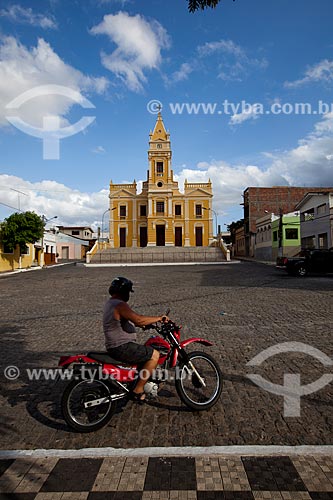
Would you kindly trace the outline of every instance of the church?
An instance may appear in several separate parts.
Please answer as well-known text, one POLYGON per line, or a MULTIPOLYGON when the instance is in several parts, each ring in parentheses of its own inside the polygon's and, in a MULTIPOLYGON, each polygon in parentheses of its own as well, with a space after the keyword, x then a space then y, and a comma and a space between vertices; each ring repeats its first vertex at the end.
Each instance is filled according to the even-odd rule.
POLYGON ((160 111, 154 129, 149 136, 148 164, 147 180, 143 182, 142 191, 137 194, 137 185, 135 181, 129 184, 115 184, 110 181, 110 211, 109 240, 111 248, 128 247, 150 247, 163 246, 192 247, 209 246, 213 240, 212 185, 210 180, 204 183, 191 183, 185 180, 183 193, 179 190, 178 182, 174 181, 171 166, 172 153, 170 139, 170 134, 166 131, 160 111))

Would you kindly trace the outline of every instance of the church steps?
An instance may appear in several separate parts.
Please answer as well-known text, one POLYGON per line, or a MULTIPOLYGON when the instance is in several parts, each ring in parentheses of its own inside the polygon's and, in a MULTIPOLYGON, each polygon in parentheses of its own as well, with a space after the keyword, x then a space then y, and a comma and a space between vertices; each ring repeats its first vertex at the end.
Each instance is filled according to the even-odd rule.
POLYGON ((177 263, 186 262, 216 262, 225 261, 225 258, 220 248, 206 247, 149 247, 141 248, 126 247, 122 248, 113 248, 98 251, 91 257, 91 264, 108 263, 168 263, 173 262, 177 263))

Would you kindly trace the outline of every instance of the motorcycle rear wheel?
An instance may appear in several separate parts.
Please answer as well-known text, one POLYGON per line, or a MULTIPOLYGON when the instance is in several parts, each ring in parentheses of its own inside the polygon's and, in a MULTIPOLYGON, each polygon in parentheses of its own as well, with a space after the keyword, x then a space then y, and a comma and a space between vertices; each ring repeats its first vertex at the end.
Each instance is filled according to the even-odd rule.
POLYGON ((104 426, 108 423, 116 409, 116 402, 110 399, 111 393, 111 387, 104 381, 96 379, 81 379, 71 381, 64 390, 61 401, 61 408, 64 419, 69 426, 73 429, 80 432, 85 433, 96 431, 104 426), (89 408, 84 405, 98 399, 102 399, 102 402, 89 408))
POLYGON ((188 354, 189 362, 181 364, 179 367, 178 375, 175 382, 177 392, 180 398, 186 405, 192 409, 199 411, 207 410, 216 404, 221 394, 222 388, 222 373, 217 363, 212 356, 204 352, 199 351, 195 351, 188 354), (190 367, 191 362, 199 375, 190 367), (205 385, 202 384, 199 377, 203 379, 205 385))

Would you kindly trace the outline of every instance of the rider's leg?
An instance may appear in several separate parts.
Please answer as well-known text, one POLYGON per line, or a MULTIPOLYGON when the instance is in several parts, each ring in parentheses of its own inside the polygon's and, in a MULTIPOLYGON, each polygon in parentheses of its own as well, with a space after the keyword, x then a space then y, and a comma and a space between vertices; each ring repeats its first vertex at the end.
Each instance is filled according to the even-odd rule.
POLYGON ((157 366, 159 358, 159 351, 158 351, 154 349, 153 352, 151 359, 146 362, 141 368, 139 375, 138 381, 135 386, 133 390, 133 392, 138 394, 143 393, 145 383, 146 383, 157 366))

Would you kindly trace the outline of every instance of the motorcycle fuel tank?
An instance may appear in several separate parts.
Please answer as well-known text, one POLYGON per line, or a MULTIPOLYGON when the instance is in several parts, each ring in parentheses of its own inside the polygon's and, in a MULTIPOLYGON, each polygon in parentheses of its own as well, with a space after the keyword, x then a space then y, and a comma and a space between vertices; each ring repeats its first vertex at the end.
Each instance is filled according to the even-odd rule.
POLYGON ((144 345, 150 346, 161 353, 160 354, 159 364, 163 364, 167 358, 171 348, 168 342, 162 338, 158 336, 151 336, 144 345))

